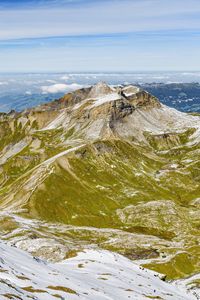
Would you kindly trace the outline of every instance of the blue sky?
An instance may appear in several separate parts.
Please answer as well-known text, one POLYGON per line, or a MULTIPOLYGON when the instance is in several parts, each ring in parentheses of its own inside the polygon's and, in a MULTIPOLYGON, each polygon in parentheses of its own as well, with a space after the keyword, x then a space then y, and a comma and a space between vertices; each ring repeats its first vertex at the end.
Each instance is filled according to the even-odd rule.
POLYGON ((26 0, 0 1, 0 72, 43 72, 112 71, 124 71, 181 70, 200 70, 200 0, 194 0, 96 0, 26 0))

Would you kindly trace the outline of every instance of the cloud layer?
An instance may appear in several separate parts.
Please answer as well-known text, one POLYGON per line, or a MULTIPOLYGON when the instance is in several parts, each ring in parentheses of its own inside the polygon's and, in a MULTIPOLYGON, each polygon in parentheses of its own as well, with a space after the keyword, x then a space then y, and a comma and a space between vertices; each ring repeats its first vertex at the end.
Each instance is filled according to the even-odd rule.
POLYGON ((69 84, 65 84, 57 83, 59 84, 55 84, 48 86, 43 86, 42 85, 41 90, 43 94, 49 94, 47 93, 51 94, 62 93, 73 91, 77 89, 79 89, 83 87, 82 85, 75 83, 69 84))

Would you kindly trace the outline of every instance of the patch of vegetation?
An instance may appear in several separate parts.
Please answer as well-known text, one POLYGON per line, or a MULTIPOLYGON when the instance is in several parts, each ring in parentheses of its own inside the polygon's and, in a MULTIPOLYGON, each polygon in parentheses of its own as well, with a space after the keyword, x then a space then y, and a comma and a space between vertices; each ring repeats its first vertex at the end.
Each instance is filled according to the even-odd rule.
POLYGON ((61 286, 49 286, 46 288, 53 290, 60 291, 71 294, 77 294, 75 291, 69 288, 61 286))

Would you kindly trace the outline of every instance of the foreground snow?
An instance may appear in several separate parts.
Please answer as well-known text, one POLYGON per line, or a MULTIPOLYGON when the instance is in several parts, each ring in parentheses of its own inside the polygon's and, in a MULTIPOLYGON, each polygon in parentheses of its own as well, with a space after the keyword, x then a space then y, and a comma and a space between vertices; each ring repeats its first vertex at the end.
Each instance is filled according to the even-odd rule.
POLYGON ((33 257, 17 248, 11 247, 0 242, 0 299, 33 299, 37 300, 66 299, 89 299, 93 300, 108 299, 121 299, 119 300, 128 299, 174 299, 178 300, 191 299, 197 299, 192 295, 188 295, 174 286, 159 279, 158 274, 140 267, 134 264, 129 260, 119 255, 107 251, 89 250, 78 254, 78 256, 71 258, 60 263, 52 264, 33 257))

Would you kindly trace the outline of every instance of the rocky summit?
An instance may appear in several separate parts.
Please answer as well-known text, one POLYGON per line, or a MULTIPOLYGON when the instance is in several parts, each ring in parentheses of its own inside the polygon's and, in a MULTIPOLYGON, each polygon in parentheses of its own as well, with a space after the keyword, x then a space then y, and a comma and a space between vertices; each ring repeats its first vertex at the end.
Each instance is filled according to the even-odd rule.
MULTIPOLYGON (((138 87, 130 85, 111 86, 101 82, 94 86, 81 89, 67 94, 60 99, 19 113, 14 111, 0 114, 0 224, 1 228, 0 239, 52 264, 74 256, 85 249, 89 251, 111 251, 125 256, 141 266, 159 273, 168 280, 175 280, 184 289, 190 291, 189 299, 197 299, 200 282, 199 242, 200 210, 200 116, 183 113, 161 104, 157 98, 138 87)), ((163 295, 155 293, 135 299, 169 299, 163 295)), ((39 297, 33 299, 52 299, 39 297)), ((73 285, 68 292, 75 289, 73 285)))

